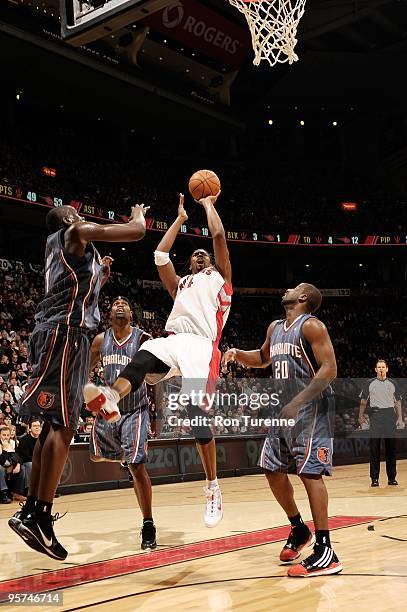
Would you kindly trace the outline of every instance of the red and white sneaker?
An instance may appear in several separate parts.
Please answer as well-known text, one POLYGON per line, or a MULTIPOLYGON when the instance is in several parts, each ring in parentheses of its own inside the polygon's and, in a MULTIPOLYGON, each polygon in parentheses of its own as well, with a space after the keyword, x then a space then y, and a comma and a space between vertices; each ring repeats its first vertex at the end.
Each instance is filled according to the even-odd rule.
POLYGON ((204 520, 206 526, 210 528, 214 527, 223 519, 222 497, 220 487, 214 488, 204 488, 206 496, 206 508, 204 520))
POLYGON ((302 562, 289 568, 287 575, 290 577, 306 577, 321 576, 333 574, 337 574, 342 571, 343 568, 332 548, 324 545, 320 545, 316 544, 314 547, 314 552, 302 562))
POLYGON ((97 413, 99 415, 109 422, 116 422, 122 417, 117 405, 120 400, 119 393, 110 387, 102 386, 97 386, 92 383, 88 383, 84 387, 83 391, 84 399, 88 411, 97 413))
POLYGON ((289 535, 286 543, 280 553, 280 561, 287 563, 294 561, 299 557, 302 550, 306 547, 314 545, 315 541, 315 537, 308 528, 301 529, 297 528, 292 528, 289 535))

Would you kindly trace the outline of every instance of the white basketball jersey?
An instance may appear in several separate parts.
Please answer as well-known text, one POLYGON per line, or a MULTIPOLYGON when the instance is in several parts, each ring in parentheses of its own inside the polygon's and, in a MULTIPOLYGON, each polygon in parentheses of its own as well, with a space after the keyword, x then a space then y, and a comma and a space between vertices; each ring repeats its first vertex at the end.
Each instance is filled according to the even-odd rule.
POLYGON ((189 333, 205 337, 216 343, 220 340, 222 330, 227 320, 231 306, 232 286, 227 284, 219 272, 212 266, 203 270, 198 273, 189 275, 180 279, 174 304, 165 328, 167 332, 178 333, 189 333))

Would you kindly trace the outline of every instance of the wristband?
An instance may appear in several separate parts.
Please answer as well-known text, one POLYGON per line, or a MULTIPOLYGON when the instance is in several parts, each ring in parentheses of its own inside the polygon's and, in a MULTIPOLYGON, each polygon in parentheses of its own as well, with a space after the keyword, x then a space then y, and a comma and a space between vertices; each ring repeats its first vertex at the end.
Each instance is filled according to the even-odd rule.
POLYGON ((156 265, 159 266, 163 266, 170 262, 169 252, 155 251, 154 254, 154 260, 156 265))

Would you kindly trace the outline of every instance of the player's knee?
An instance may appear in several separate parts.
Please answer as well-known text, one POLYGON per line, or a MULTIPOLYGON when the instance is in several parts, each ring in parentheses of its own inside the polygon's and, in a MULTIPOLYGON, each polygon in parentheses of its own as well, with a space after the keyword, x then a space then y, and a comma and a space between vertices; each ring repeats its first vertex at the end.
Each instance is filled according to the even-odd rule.
POLYGON ((322 480, 322 474, 299 474, 300 478, 305 485, 308 482, 318 480, 322 480))
POLYGON ((270 486, 277 486, 289 479, 287 473, 281 472, 275 472, 265 469, 264 468, 264 473, 267 479, 270 486))
POLYGON ((130 382, 133 391, 137 389, 142 383, 147 373, 153 373, 156 371, 157 365, 160 361, 153 354, 148 351, 141 349, 136 354, 128 365, 123 370, 120 374, 120 378, 124 378, 130 382))
POLYGON ((144 463, 132 463, 128 465, 128 467, 133 477, 133 478, 137 480, 143 478, 146 472, 144 463))

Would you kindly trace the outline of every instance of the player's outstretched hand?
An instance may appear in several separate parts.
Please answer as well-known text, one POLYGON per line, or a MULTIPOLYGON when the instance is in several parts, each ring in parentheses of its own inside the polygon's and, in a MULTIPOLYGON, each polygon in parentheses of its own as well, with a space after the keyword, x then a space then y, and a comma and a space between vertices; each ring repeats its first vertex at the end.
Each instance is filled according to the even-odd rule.
POLYGON ((222 367, 222 371, 223 373, 227 373, 228 368, 228 364, 236 362, 236 350, 237 349, 233 348, 228 350, 223 354, 221 362, 222 367))
POLYGON ((215 205, 221 193, 221 191, 220 191, 215 195, 210 195, 208 196, 194 201, 203 206, 204 206, 208 204, 213 205, 215 205))
POLYGON ((178 213, 178 217, 182 222, 183 223, 187 221, 188 219, 188 215, 184 207, 184 195, 183 193, 179 193, 178 213))
POLYGON ((110 268, 114 260, 113 259, 111 256, 104 256, 101 261, 103 266, 107 266, 110 268))
POLYGON ((129 219, 129 223, 135 219, 139 219, 141 217, 139 216, 145 217, 147 212, 150 208, 149 206, 145 206, 144 204, 137 204, 131 208, 131 214, 129 219))

